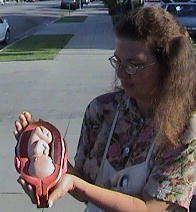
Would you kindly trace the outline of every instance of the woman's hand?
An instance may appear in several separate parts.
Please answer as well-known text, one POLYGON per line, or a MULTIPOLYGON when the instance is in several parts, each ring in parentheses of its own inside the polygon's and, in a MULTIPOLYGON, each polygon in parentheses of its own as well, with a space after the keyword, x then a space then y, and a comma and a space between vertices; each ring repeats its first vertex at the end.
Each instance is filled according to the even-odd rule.
POLYGON ((48 204, 49 208, 50 206, 51 208, 54 203, 55 202, 59 199, 63 197, 66 193, 74 191, 75 187, 75 183, 78 177, 75 176, 70 174, 66 174, 63 176, 62 177, 59 182, 56 186, 53 191, 49 196, 48 204))
MULTIPOLYGON (((61 198, 66 194, 69 192, 70 192, 74 191, 75 187, 75 181, 80 178, 70 174, 65 174, 60 180, 58 184, 56 185, 51 194, 49 194, 48 206, 51 207, 57 200, 61 198)), ((33 204, 37 204, 36 201, 34 191, 31 185, 27 183, 26 182, 25 180, 20 177, 19 176, 18 182, 22 187, 25 192, 30 198, 33 204)))
POLYGON ((18 140, 20 136, 23 131, 29 124, 33 122, 33 120, 32 116, 30 112, 24 112, 20 114, 18 120, 15 121, 15 128, 14 135, 16 139, 17 140, 18 140))
POLYGON ((18 182, 22 187, 25 192, 30 198, 33 204, 36 204, 36 201, 34 191, 31 185, 26 183, 26 181, 20 177, 19 177, 17 181, 18 181, 18 182))

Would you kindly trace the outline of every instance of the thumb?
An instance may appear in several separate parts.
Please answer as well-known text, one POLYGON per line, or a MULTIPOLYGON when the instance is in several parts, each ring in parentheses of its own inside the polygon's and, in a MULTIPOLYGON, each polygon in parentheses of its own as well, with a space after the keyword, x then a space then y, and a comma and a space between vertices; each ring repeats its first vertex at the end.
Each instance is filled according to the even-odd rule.
POLYGON ((73 186, 73 176, 68 174, 67 174, 65 175, 64 175, 60 181, 49 196, 48 202, 48 206, 51 208, 54 203, 55 202, 59 199, 63 197, 65 194, 71 190, 72 190, 73 186))
POLYGON ((48 203, 48 207, 51 208, 53 206, 54 202, 55 202, 62 197, 64 192, 62 192, 62 187, 61 189, 58 185, 53 192, 49 195, 48 203))

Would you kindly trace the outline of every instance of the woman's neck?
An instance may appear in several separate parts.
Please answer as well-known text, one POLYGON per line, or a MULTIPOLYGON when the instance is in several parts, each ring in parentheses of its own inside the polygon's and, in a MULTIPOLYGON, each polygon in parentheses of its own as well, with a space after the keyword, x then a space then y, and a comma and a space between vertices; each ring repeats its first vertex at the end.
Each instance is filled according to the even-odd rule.
POLYGON ((152 101, 150 100, 144 100, 146 101, 138 100, 136 98, 136 102, 139 109, 142 115, 147 118, 151 116, 152 114, 152 101))

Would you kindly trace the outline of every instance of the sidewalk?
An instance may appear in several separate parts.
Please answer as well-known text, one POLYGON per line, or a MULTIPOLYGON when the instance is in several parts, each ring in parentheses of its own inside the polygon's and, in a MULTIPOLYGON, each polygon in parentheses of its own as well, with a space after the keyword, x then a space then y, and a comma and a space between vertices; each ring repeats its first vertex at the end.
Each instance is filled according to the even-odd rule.
POLYGON ((86 22, 70 23, 54 23, 41 30, 37 34, 66 34, 73 33, 74 36, 61 53, 63 54, 74 50, 82 50, 82 52, 86 51, 92 54, 92 50, 96 50, 95 53, 96 55, 99 51, 103 52, 106 50, 112 50, 114 46, 114 42, 113 38, 111 18, 108 14, 108 10, 98 1, 91 3, 80 10, 76 10, 76 11, 70 14, 70 16, 87 16, 86 22))
MULTIPOLYGON (((34 114, 35 119, 41 118, 52 123, 64 134, 68 121, 71 116, 71 121, 66 140, 68 141, 69 157, 72 163, 77 146, 83 115, 86 107, 91 100, 97 96, 110 90, 113 79, 113 71, 108 62, 108 58, 113 54, 114 44, 114 39, 111 18, 108 14, 107 9, 98 1, 94 1, 87 6, 80 10, 75 11, 72 15, 88 15, 86 21, 82 23, 60 23, 51 23, 36 34, 73 33, 74 37, 70 41, 54 60, 50 61, 35 61, 5 62, 0 64, 0 94, 1 98, 0 117, 0 133, 1 137, 0 148, 0 212, 34 212, 38 210, 30 201, 28 197, 23 192, 21 188, 16 182, 18 175, 15 170, 14 165, 14 153, 15 141, 12 134, 14 121, 20 112, 25 111, 30 111, 34 114)), ((82 212, 85 206, 74 199, 69 195, 66 196, 55 204, 53 208, 43 210, 54 212, 82 212)))

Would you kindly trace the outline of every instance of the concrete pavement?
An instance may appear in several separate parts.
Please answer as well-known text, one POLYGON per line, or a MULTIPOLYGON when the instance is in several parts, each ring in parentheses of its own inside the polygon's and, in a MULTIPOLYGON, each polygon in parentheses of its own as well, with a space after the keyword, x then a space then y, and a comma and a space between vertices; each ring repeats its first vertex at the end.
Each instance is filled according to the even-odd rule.
MULTIPOLYGON (((37 61, 5 62, 0 64, 0 93, 1 99, 0 114, 0 133, 1 137, 0 148, 0 212, 34 212, 38 210, 30 201, 16 181, 18 177, 14 167, 14 154, 15 140, 12 134, 14 121, 20 112, 25 111, 30 111, 34 114, 35 118, 41 118, 52 123, 64 134, 68 121, 71 115, 71 121, 67 136, 69 152, 69 157, 72 162, 76 149, 79 137, 83 114, 88 103, 96 96, 111 90, 113 78, 113 71, 108 62, 108 57, 113 54, 114 44, 114 36, 112 30, 112 22, 107 10, 99 1, 95 1, 86 6, 82 9, 70 14, 73 15, 88 15, 86 21, 82 23, 51 23, 36 34, 73 33, 74 36, 54 60, 50 61, 37 61)), ((85 205, 77 201, 67 194, 64 198, 59 201, 50 209, 44 211, 59 212, 65 211, 70 212, 83 211, 85 205)))

